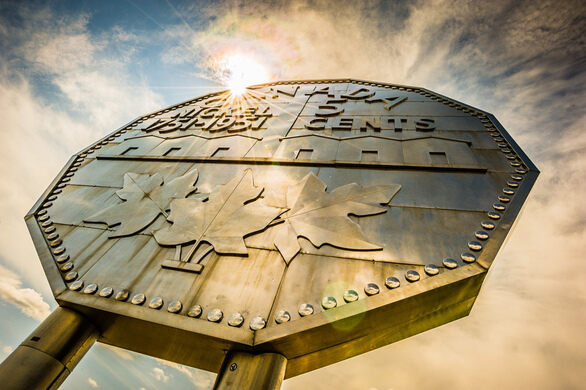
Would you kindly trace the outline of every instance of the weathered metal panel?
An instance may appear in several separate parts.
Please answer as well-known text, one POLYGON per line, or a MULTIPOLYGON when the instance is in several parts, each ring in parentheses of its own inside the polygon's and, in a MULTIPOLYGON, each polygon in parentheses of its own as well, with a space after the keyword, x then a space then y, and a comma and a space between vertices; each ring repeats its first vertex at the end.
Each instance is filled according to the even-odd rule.
POLYGON ((227 350, 278 352, 289 360, 285 376, 290 377, 359 354, 468 314, 486 273, 538 175, 537 169, 492 115, 424 89, 354 80, 279 82, 252 87, 240 98, 225 92, 203 96, 138 118, 75 155, 31 210, 26 220, 58 304, 80 311, 97 324, 103 342, 217 372, 227 350))

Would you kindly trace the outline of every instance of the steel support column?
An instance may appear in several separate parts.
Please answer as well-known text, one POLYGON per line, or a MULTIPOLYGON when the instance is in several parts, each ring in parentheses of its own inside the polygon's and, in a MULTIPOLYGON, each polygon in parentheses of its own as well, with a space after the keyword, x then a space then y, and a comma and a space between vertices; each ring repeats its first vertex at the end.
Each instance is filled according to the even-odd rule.
POLYGON ((279 389, 284 378, 287 360, 284 356, 277 353, 271 353, 253 354, 245 352, 230 352, 225 359, 214 385, 214 390, 241 389, 252 389, 275 390, 279 389))
POLYGON ((76 312, 65 308, 59 307, 40 324, 15 351, 10 354, 0 365, 0 387, 5 390, 52 389, 57 389, 97 339, 98 335, 97 329, 87 318, 76 312))

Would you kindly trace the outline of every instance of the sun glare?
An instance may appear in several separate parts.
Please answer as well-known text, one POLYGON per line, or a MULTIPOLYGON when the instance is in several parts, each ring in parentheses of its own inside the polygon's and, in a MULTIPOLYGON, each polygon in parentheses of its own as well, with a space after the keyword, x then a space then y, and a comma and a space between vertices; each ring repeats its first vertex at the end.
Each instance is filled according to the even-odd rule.
POLYGON ((266 68, 252 57, 242 54, 232 54, 227 56, 223 65, 226 76, 225 83, 233 95, 240 95, 245 92, 247 86, 255 84, 265 83, 269 81, 269 76, 266 68))

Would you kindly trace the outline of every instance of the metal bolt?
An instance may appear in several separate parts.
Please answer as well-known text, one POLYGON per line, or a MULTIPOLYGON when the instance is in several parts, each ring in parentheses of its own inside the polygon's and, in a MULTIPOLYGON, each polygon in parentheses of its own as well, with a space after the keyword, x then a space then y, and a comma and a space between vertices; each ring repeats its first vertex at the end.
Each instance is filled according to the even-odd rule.
POLYGON ((229 368, 231 372, 232 371, 235 371, 237 368, 237 363, 232 363, 229 368))

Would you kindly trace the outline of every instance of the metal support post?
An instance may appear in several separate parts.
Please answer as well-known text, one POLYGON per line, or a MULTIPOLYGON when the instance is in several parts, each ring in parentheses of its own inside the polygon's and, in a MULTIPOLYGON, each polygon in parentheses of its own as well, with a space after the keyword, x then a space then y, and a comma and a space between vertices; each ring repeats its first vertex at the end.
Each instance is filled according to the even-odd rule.
POLYGON ((0 387, 5 390, 52 389, 57 389, 97 339, 98 335, 97 329, 87 318, 72 310, 58 307, 29 336, 25 341, 0 364, 0 387))
POLYGON ((277 353, 271 353, 253 354, 246 352, 230 352, 225 359, 214 385, 214 390, 240 389, 244 390, 247 389, 278 390, 284 378, 287 360, 284 356, 277 353))

